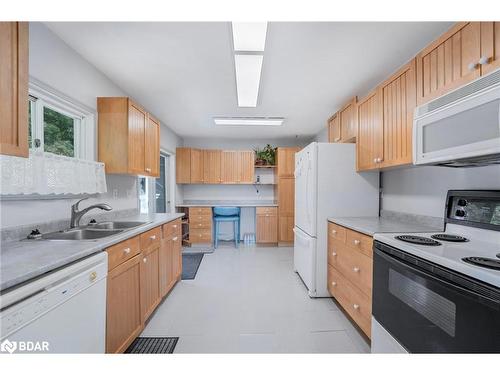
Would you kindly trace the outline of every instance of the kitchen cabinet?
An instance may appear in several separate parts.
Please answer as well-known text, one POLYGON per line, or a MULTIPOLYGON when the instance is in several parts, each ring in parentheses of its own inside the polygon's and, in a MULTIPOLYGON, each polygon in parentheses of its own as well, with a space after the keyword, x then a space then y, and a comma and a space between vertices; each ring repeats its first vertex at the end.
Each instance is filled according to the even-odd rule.
POLYGON ((107 303, 106 326, 106 353, 117 353, 124 352, 141 331, 143 327, 140 296, 140 269, 142 261, 142 255, 139 254, 114 268, 108 272, 107 283, 107 303))
POLYGON ((181 184, 187 184, 191 183, 191 148, 176 148, 176 183, 181 184))
POLYGON ((207 184, 219 184, 221 181, 221 150, 203 150, 203 182, 207 184))
POLYGON ((263 244, 278 243, 278 216, 277 207, 256 207, 256 242, 259 244, 263 244))
POLYGON ((295 188, 295 180, 294 176, 295 164, 295 153, 301 148, 297 147, 278 147, 277 152, 276 180, 277 184, 275 188, 275 193, 277 197, 278 209, 278 242, 285 244, 293 243, 294 239, 293 231, 294 223, 295 188))
POLYGON ((294 203, 295 183, 295 179, 290 177, 281 177, 278 181, 278 196, 279 216, 293 216, 294 212, 294 203))
POLYGON ((223 150, 221 154, 221 184, 234 184, 238 183, 239 176, 239 167, 238 169, 239 160, 238 151, 233 151, 223 150))
POLYGON ((0 133, 0 154, 22 157, 28 157, 28 102, 28 54, 29 44, 28 37, 29 31, 27 22, 0 22, 0 133))
POLYGON ((140 282, 141 308, 143 323, 147 320, 161 300, 159 286, 160 286, 159 277, 159 256, 161 244, 161 232, 160 228, 156 228, 141 235, 140 240, 142 253, 141 254, 142 258, 140 272, 140 282))
POLYGON ((181 279, 182 271, 182 243, 180 235, 175 235, 172 239, 172 251, 173 249, 172 256, 172 274, 174 279, 174 283, 181 279))
POLYGON ((189 243, 204 243, 211 244, 212 242, 213 223, 212 214, 212 207, 190 207, 188 211, 189 229, 189 243))
POLYGON ((164 225, 162 229, 162 237, 159 255, 159 286, 160 298, 163 298, 173 287, 179 278, 182 267, 182 258, 180 248, 182 232, 181 231, 181 220, 179 219, 164 225))
POLYGON ((280 214, 279 216, 278 223, 279 229, 278 233, 278 237, 279 243, 286 244, 293 244, 294 240, 294 234, 293 230, 294 226, 294 215, 288 215, 280 214))
POLYGON ((191 151, 191 161, 190 159, 191 166, 190 171, 191 175, 190 178, 190 182, 194 184, 200 184, 204 182, 204 174, 203 151, 201 150, 192 148, 191 151))
MULTIPOLYGON (((481 66, 480 62, 481 56, 481 26, 479 22, 459 22, 435 41, 422 50, 416 57, 417 81, 417 104, 419 105, 438 97, 480 76, 481 72, 481 66)), ((485 24, 485 29, 489 28, 485 24)))
POLYGON ((371 237, 336 224, 328 222, 328 229, 328 289, 330 293, 340 304, 368 337, 371 337, 371 310, 373 267, 373 241, 371 237))
POLYGON ((328 141, 329 143, 333 143, 340 142, 341 140, 341 129, 340 125, 339 116, 338 114, 334 114, 328 121, 328 141))
POLYGON ((378 158, 383 158, 383 125, 381 95, 380 91, 376 90, 358 103, 358 135, 356 144, 357 160, 357 171, 373 169, 379 167, 378 158))
POLYGON ((479 63, 481 66, 481 75, 487 74, 500 67, 500 22, 496 22, 480 22, 481 51, 481 57, 479 63))
POLYGON ((353 97, 349 102, 344 105, 338 113, 340 125, 341 141, 347 143, 356 141, 357 131, 357 112, 356 108, 357 98, 353 97))
POLYGON ((101 97, 97 99, 98 115, 98 160, 105 163, 106 173, 113 174, 126 174, 159 177, 159 138, 160 124, 139 105, 127 97, 101 97))
POLYGON ((145 170, 148 175, 155 176, 160 176, 160 169, 160 124, 158 120, 157 120, 149 114, 146 121, 145 132, 145 145, 149 145, 152 147, 145 148, 145 170))
POLYGON ((245 184, 250 184, 254 183, 255 159, 255 152, 251 150, 245 150, 243 151, 238 151, 239 158, 238 162, 239 168, 239 179, 238 183, 245 184))
POLYGON ((295 153, 300 150, 300 147, 278 147, 276 154, 276 172, 278 177, 294 177, 295 165, 295 153))

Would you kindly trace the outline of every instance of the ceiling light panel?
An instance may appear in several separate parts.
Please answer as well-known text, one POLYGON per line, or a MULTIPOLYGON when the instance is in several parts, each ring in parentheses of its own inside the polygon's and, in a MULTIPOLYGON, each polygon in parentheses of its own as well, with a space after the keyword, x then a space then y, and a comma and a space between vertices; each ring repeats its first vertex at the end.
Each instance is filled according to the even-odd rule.
POLYGON ((216 125, 223 126, 280 126, 283 124, 284 118, 215 118, 214 121, 216 125))
POLYGON ((267 29, 267 22, 232 22, 232 27, 234 50, 236 51, 259 52, 264 52, 267 29))
POLYGON ((262 55, 235 55, 235 63, 236 81, 238 102, 238 106, 243 107, 256 107, 257 103, 260 81, 263 57, 262 55))

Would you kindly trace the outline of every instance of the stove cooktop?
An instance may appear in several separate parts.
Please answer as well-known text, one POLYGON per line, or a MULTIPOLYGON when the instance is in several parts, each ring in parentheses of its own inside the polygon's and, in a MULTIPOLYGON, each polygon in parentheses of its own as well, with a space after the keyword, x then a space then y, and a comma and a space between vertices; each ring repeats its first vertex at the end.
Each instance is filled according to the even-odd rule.
POLYGON ((399 236, 395 236, 395 238, 401 241, 402 241, 414 244, 428 246, 439 246, 442 244, 441 243, 437 241, 427 237, 418 236, 414 235, 397 235, 399 236))
POLYGON ((462 236, 458 235, 443 233, 439 233, 441 234, 437 234, 431 235, 431 239, 432 238, 436 240, 446 241, 453 242, 466 242, 470 241, 466 238, 462 236))
POLYGON ((480 257, 466 257, 462 259, 462 260, 468 263, 482 267, 483 267, 496 270, 500 270, 500 261, 496 259, 480 257))

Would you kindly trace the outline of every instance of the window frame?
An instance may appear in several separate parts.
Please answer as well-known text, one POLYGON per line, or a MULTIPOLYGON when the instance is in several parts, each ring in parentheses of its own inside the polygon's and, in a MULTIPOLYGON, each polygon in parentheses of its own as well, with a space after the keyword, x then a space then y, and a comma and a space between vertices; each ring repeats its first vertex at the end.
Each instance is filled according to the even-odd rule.
MULTIPOLYGON (((29 88, 29 97, 31 109, 31 136, 32 142, 36 139, 40 140, 40 148, 44 149, 44 106, 64 115, 74 119, 74 158, 87 160, 96 161, 96 134, 95 111, 55 90, 46 86, 42 83, 30 77, 29 88)), ((32 149, 37 149, 32 143, 28 146, 32 149)))

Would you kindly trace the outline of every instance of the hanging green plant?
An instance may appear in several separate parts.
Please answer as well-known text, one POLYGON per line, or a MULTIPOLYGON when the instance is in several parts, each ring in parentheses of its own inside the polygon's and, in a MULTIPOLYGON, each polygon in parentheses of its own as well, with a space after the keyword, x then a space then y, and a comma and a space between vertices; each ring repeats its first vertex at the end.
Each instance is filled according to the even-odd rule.
POLYGON ((257 148, 254 149, 255 155, 255 164, 258 165, 275 165, 276 151, 277 148, 272 146, 268 143, 263 149, 257 148))

